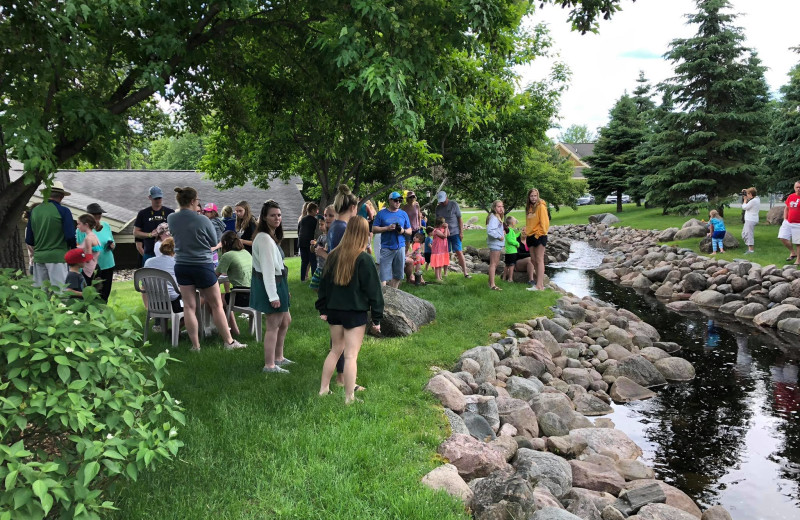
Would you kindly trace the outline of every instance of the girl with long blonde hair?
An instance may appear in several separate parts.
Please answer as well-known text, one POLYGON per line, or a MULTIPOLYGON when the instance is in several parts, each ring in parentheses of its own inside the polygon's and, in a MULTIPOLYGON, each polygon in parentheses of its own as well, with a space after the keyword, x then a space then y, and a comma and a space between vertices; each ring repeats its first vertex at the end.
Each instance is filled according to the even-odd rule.
POLYGON ((497 266, 499 262, 500 255, 504 248, 505 244, 505 233, 503 225, 504 213, 504 204, 502 200, 496 200, 492 203, 490 212, 486 217, 487 243, 490 251, 488 279, 490 289, 496 291, 502 291, 495 283, 495 278, 497 266))
POLYGON ((319 395, 331 394, 330 383, 338 358, 343 354, 345 359, 344 370, 345 404, 355 402, 357 358, 362 344, 370 311, 374 329, 379 331, 384 305, 380 281, 372 256, 366 252, 369 241, 369 225, 363 217, 353 215, 348 222, 340 243, 328 256, 320 283, 318 300, 315 304, 321 318, 329 323, 332 345, 331 349, 324 362, 319 395))
POLYGON ((547 203, 540 198, 538 189, 532 188, 528 193, 526 204, 526 245, 528 246, 536 274, 536 282, 534 286, 530 281, 528 290, 532 291, 544 289, 544 256, 547 243, 547 235, 550 223, 547 208, 547 203))
POLYGON ((245 250, 252 254, 252 248, 253 238, 256 232, 256 222, 251 210, 249 203, 246 201, 239 201, 235 207, 236 220, 235 229, 237 235, 241 240, 245 250))

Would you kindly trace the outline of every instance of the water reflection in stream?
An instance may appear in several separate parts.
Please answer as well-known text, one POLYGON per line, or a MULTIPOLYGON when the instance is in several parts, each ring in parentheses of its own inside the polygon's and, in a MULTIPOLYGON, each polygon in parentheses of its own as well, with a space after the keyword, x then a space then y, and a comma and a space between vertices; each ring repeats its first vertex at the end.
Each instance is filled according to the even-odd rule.
POLYGON ((684 347, 679 354, 694 364, 697 374, 696 380, 659 389, 656 399, 616 406, 610 418, 644 450, 644 460, 654 467, 657 477, 683 490, 704 507, 720 503, 738 520, 779 520, 800 518, 800 380, 798 374, 800 363, 800 341, 794 336, 782 337, 771 332, 762 333, 733 322, 722 322, 703 315, 682 315, 668 310, 654 298, 608 282, 591 270, 599 264, 604 254, 583 243, 574 243, 570 261, 548 267, 548 274, 558 286, 579 296, 591 295, 634 312, 657 329, 664 341, 675 341, 684 347))

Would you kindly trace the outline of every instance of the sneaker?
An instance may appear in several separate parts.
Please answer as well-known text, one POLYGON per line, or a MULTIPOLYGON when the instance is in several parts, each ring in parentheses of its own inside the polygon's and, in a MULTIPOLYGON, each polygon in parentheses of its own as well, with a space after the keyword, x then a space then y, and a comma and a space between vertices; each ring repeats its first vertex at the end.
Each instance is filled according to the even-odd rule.
POLYGON ((152 327, 152 331, 155 333, 161 333, 162 331, 162 327, 159 325, 155 325, 152 327))
POLYGON ((291 373, 288 370, 284 369, 279 366, 276 365, 276 366, 272 368, 264 367, 262 370, 263 373, 272 373, 283 374, 287 374, 291 373))
POLYGON ((538 287, 537 288, 535 284, 531 286, 525 289, 528 291, 537 291, 539 290, 538 287))
POLYGON ((246 348, 248 346, 245 344, 243 344, 234 339, 233 339, 231 343, 225 345, 225 349, 227 350, 240 349, 246 348))
POLYGON ((749 251, 745 251, 744 254, 754 254, 754 251, 753 251, 747 250, 749 251))
POLYGON ((278 366, 286 366, 294 363, 293 361, 287 358, 285 358, 283 359, 274 363, 278 366))

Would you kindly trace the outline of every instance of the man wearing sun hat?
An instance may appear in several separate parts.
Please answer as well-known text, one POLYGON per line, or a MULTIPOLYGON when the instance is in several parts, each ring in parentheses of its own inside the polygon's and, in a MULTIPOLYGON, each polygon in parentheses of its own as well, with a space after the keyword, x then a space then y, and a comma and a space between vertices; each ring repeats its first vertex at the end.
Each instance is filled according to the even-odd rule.
POLYGON ((380 270, 380 278, 383 283, 397 288, 403 279, 405 266, 405 237, 411 234, 411 224, 407 213, 399 208, 403 198, 401 194, 395 191, 391 193, 386 207, 379 211, 374 219, 373 228, 373 233, 381 233, 380 270))
MULTIPOLYGON (((31 212, 26 231, 25 243, 34 248, 33 265, 34 286, 39 287, 44 281, 48 281, 53 285, 64 285, 68 271, 64 256, 70 249, 76 248, 75 227, 71 212, 65 207, 61 205, 63 198, 70 195, 60 181, 54 181, 50 190, 49 200, 35 207, 31 212)), ((48 190, 42 190, 43 197, 48 190)))
POLYGON ((143 246, 142 254, 143 256, 142 265, 150 258, 155 257, 154 246, 156 239, 156 230, 159 224, 167 221, 167 216, 175 212, 174 210, 163 205, 163 192, 161 188, 157 186, 151 186, 148 191, 148 197, 151 202, 150 206, 138 212, 134 225, 134 236, 137 242, 141 242, 143 246))

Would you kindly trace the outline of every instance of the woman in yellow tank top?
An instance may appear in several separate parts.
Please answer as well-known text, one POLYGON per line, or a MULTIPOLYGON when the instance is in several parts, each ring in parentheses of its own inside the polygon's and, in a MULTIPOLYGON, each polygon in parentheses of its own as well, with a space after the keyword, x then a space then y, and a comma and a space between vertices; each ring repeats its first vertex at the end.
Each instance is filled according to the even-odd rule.
POLYGON ((533 187, 528 193, 526 208, 526 224, 525 228, 526 236, 526 243, 530 251, 531 257, 536 273, 536 284, 527 288, 532 291, 544 289, 544 256, 547 243, 547 235, 549 228, 549 218, 547 210, 547 203, 543 200, 539 198, 539 191, 533 187))

